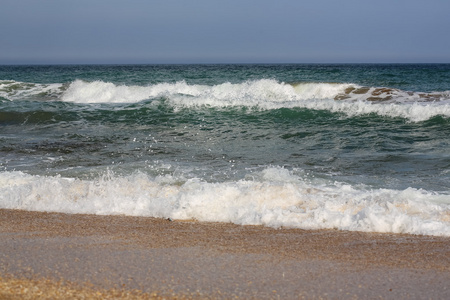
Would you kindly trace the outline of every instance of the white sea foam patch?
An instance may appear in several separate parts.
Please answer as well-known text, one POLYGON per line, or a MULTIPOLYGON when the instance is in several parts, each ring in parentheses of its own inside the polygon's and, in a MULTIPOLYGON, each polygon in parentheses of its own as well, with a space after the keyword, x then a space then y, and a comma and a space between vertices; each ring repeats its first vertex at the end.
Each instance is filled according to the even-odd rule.
POLYGON ((403 233, 444 236, 450 236, 450 195, 429 192, 410 188, 405 190, 371 189, 364 187, 356 187, 341 183, 317 182, 313 183, 296 176, 282 168, 267 168, 252 179, 232 182, 210 183, 196 179, 184 180, 170 176, 154 177, 141 173, 125 176, 109 174, 95 180, 85 180, 57 177, 34 176, 19 172, 0 172, 0 208, 73 213, 83 213, 109 215, 119 214, 179 219, 194 219, 202 221, 229 222, 246 225, 246 224, 311 229, 333 228, 342 230, 403 233))

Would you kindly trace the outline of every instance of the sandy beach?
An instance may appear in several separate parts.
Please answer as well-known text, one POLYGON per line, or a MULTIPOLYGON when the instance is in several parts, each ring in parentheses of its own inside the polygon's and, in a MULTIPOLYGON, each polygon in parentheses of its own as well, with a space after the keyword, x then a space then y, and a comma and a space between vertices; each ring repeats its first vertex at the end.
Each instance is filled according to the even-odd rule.
POLYGON ((73 284, 78 287, 73 296, 85 289, 93 291, 121 291, 118 297, 129 295, 127 291, 137 291, 138 298, 176 298, 221 299, 239 298, 246 299, 350 298, 421 299, 442 299, 450 297, 450 238, 441 237, 352 232, 329 230, 276 229, 257 226, 242 226, 220 223, 205 223, 193 221, 174 221, 144 217, 76 215, 8 210, 1 209, 0 214, 0 275, 2 279, 3 298, 23 298, 27 291, 20 295, 13 291, 8 294, 4 291, 13 280, 20 279, 22 284, 43 281, 48 285, 56 286, 73 284))

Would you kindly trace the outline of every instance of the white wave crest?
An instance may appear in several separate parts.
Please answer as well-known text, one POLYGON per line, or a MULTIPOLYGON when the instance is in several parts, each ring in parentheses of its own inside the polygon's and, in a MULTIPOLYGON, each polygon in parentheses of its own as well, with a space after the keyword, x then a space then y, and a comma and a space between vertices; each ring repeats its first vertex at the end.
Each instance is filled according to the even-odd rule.
POLYGON ((139 86, 117 86, 112 83, 100 81, 88 82, 77 80, 70 84, 69 88, 66 90, 62 96, 62 101, 81 103, 97 103, 138 102, 149 98, 149 96, 146 88, 139 86))
POLYGON ((293 85, 293 86, 296 93, 303 99, 335 99, 339 95, 344 94, 347 89, 357 87, 356 85, 350 84, 325 83, 324 83, 301 83, 293 85))
POLYGON ((242 105, 258 105, 258 103, 267 99, 273 100, 285 101, 289 99, 293 99, 297 96, 290 85, 281 84, 273 80, 262 80, 237 84, 226 83, 214 86, 198 85, 189 85, 183 81, 172 83, 163 83, 146 86, 126 86, 100 81, 88 82, 77 80, 70 84, 69 88, 65 92, 62 97, 63 101, 82 103, 131 103, 159 97, 166 97, 176 103, 187 105, 206 105, 219 106, 242 105))
POLYGON ((108 82, 99 81, 89 82, 78 80, 71 83, 67 88, 62 84, 49 84, 45 85, 12 81, 0 81, 0 97, 11 100, 26 98, 44 94, 63 101, 78 103, 134 103, 149 99, 164 97, 169 105, 179 108, 206 106, 219 108, 241 106, 261 109, 302 108, 331 111, 351 116, 370 114, 375 114, 383 116, 404 118, 414 122, 424 121, 436 116, 450 117, 450 92, 430 93, 415 93, 386 88, 369 88, 351 84, 325 83, 305 83, 291 84, 281 83, 275 80, 262 79, 233 84, 227 83, 212 86, 202 85, 190 85, 183 81, 172 83, 163 83, 146 86, 134 86, 118 85, 108 82))
POLYGON ((424 121, 436 116, 450 117, 450 103, 426 103, 422 102, 404 103, 374 103, 363 101, 356 101, 352 102, 329 100, 321 100, 319 101, 310 101, 298 106, 301 107, 318 110, 329 110, 327 111, 342 113, 348 116, 355 116, 371 114, 376 114, 381 116, 394 117, 401 117, 413 122, 419 122, 424 121))
POLYGON ((225 83, 213 86, 199 85, 190 85, 183 81, 175 83, 163 83, 147 86, 119 86, 102 81, 86 82, 79 80, 73 82, 61 97, 63 101, 83 103, 131 103, 164 96, 170 104, 178 108, 203 106, 218 107, 231 107, 236 106, 257 107, 261 109, 293 108, 297 107, 343 113, 349 116, 353 116, 373 113, 384 116, 405 118, 415 122, 422 121, 438 115, 450 118, 450 101, 447 93, 436 93, 424 94, 403 92, 395 89, 373 88, 365 88, 352 84, 320 83, 302 83, 292 85, 278 82, 274 80, 263 79, 235 84, 225 83))
POLYGON ((29 83, 10 80, 0 80, 0 97, 11 101, 21 99, 27 99, 34 96, 45 95, 60 95, 63 84, 55 83, 51 84, 47 84, 29 83))
POLYGON ((82 103, 120 103, 138 102, 144 100, 163 96, 169 98, 173 103, 187 105, 233 106, 237 105, 252 106, 264 106, 265 103, 280 104, 312 99, 332 99, 337 95, 344 92, 346 88, 351 87, 351 84, 335 84, 313 83, 293 86, 289 84, 281 83, 274 80, 263 79, 255 81, 249 81, 237 84, 227 83, 212 86, 200 85, 190 85, 183 81, 174 83, 163 83, 146 86, 134 86, 116 85, 112 83, 100 81, 88 82, 77 80, 71 83, 69 87, 62 96, 63 101, 82 103))
POLYGON ((311 229, 333 228, 343 230, 374 232, 385 232, 445 236, 450 236, 450 195, 433 193, 410 188, 402 190, 358 188, 341 183, 307 182, 282 168, 267 168, 260 173, 256 180, 243 180, 231 182, 210 183, 195 179, 185 180, 183 184, 173 176, 153 177, 140 173, 127 176, 117 176, 109 174, 94 180, 85 180, 55 177, 34 176, 18 172, 0 172, 0 208, 71 213, 81 213, 110 215, 121 214, 139 216, 148 216, 179 219, 195 219, 201 221, 228 222, 244 224, 311 229))

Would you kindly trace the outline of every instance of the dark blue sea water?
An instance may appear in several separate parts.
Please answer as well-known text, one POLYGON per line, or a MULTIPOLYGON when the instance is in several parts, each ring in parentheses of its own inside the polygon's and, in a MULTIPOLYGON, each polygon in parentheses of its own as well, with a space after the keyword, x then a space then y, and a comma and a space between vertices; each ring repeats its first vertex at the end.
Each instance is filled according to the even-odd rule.
POLYGON ((418 65, 295 65, 200 65, 0 66, 0 208, 102 214, 121 214, 253 224, 277 227, 319 228, 440 235, 450 235, 450 64, 418 65))

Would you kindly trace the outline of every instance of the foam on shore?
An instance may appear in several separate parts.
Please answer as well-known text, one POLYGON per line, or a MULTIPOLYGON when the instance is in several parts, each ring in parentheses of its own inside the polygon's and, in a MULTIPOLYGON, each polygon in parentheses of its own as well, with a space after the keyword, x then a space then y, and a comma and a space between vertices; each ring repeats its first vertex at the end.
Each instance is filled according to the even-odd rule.
POLYGON ((334 182, 316 181, 299 177, 282 168, 268 168, 257 174, 253 174, 251 179, 217 183, 210 183, 197 179, 188 179, 178 178, 171 175, 153 177, 140 172, 121 176, 110 173, 93 180, 31 175, 20 172, 0 172, 0 208, 55 212, 112 215, 148 216, 183 220, 194 219, 201 221, 226 222, 247 225, 263 225, 277 228, 284 227, 310 229, 334 229, 357 231, 402 233, 445 236, 450 236, 450 195, 410 188, 403 190, 377 189, 334 182))

